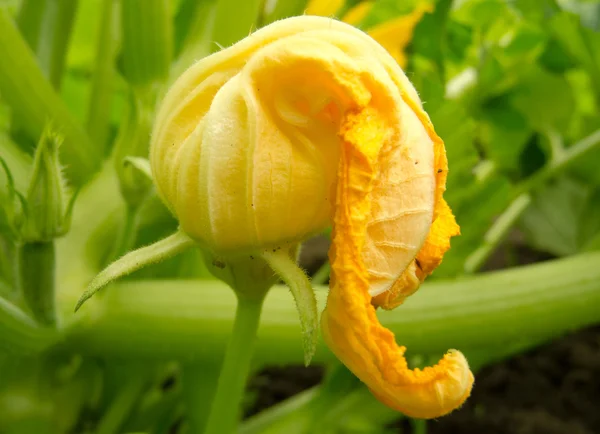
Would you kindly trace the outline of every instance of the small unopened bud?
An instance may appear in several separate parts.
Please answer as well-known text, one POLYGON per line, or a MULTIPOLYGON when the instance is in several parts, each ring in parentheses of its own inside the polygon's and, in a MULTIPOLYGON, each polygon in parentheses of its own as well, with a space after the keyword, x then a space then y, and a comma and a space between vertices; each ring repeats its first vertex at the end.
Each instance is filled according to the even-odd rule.
POLYGON ((62 140, 59 136, 48 127, 42 135, 35 152, 33 170, 26 196, 26 206, 24 222, 21 228, 21 236, 24 241, 39 242, 49 241, 64 234, 68 230, 69 222, 66 200, 65 184, 59 160, 59 148, 62 140))
POLYGON ((153 116, 152 111, 147 108, 144 102, 132 95, 129 111, 121 128, 115 146, 115 166, 123 198, 128 206, 133 209, 138 208, 147 196, 152 187, 152 178, 149 170, 144 170, 142 158, 147 156, 150 138, 150 130, 153 116))

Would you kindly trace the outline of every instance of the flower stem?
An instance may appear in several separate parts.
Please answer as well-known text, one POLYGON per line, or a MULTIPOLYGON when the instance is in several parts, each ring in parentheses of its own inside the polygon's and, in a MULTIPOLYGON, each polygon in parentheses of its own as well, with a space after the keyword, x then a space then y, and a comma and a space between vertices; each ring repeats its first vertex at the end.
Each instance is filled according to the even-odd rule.
POLYGON ((20 288, 25 299, 34 316, 38 322, 46 326, 55 326, 56 322, 55 295, 55 250, 54 241, 42 242, 25 243, 19 247, 18 270, 20 288))
POLYGON ((232 333, 226 351, 210 413, 204 434, 229 434, 234 432, 239 418, 241 404, 248 375, 262 308, 264 296, 257 298, 249 298, 238 295, 238 301, 232 333))

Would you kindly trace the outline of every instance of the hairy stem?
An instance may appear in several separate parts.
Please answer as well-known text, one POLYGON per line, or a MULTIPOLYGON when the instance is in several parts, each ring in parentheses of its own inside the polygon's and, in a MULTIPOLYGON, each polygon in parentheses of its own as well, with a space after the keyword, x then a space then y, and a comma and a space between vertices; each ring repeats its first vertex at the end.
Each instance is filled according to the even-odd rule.
POLYGON ((206 428, 204 434, 229 434, 235 431, 239 417, 241 404, 249 371, 264 298, 246 298, 238 295, 238 301, 232 333, 226 351, 218 382, 215 396, 213 400, 206 428))

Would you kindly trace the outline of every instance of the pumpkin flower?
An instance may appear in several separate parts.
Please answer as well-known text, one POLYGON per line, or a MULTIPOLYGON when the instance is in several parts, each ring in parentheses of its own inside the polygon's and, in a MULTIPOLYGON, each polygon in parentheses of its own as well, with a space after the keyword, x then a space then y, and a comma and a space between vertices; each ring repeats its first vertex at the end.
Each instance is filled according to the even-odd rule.
POLYGON ((153 130, 150 160, 158 193, 178 219, 183 232, 207 248, 226 257, 295 245, 333 225, 330 259, 332 271, 328 300, 321 322, 324 339, 336 356, 360 378, 381 402, 412 417, 436 418, 457 408, 469 395, 474 378, 462 353, 451 349, 436 366, 412 370, 406 365, 405 348, 396 344, 393 333, 378 322, 375 306, 390 308, 402 303, 438 265, 449 246, 449 239, 460 231, 443 196, 448 168, 443 141, 437 136, 413 86, 392 56, 368 35, 347 24, 323 17, 303 16, 275 22, 234 45, 197 62, 177 80, 164 99, 153 130))
MULTIPOLYGON (((407 57, 405 53, 406 48, 412 39, 415 26, 419 23, 425 13, 433 12, 433 8, 432 4, 420 1, 410 13, 392 18, 367 29, 367 33, 392 55, 399 65, 404 69, 407 64, 407 57)), ((339 11, 343 10, 344 0, 310 0, 307 6, 306 14, 329 17, 336 16, 339 11)), ((343 21, 354 26, 358 26, 365 17, 369 14, 376 1, 362 1, 344 13, 340 18, 343 21)))

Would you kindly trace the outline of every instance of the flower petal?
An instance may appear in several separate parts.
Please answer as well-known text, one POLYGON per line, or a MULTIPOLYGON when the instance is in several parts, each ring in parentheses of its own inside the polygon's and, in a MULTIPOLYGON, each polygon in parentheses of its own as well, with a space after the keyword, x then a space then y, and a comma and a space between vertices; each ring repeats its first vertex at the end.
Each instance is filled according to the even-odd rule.
POLYGON ((414 293, 425 279, 429 275, 439 266, 445 253, 450 247, 450 238, 461 233, 449 206, 443 197, 446 186, 446 181, 448 170, 447 158, 443 142, 435 133, 430 123, 425 120, 425 125, 434 141, 434 174, 436 183, 435 192, 435 204, 431 229, 421 249, 409 266, 389 290, 374 297, 373 302, 375 306, 390 310, 395 308, 402 304, 406 298, 414 293))
MULTIPOLYGON (((406 239, 405 265, 398 265, 399 275, 410 262, 426 240, 428 225, 421 227, 421 222, 431 223, 434 216, 433 205, 438 192, 438 174, 432 170, 444 161, 432 150, 437 146, 435 136, 428 142, 431 152, 427 161, 427 153, 422 150, 417 152, 419 126, 426 132, 432 131, 429 120, 417 103, 410 99, 410 92, 405 91, 402 96, 410 110, 400 110, 403 120, 396 126, 386 123, 385 114, 370 107, 349 116, 341 130, 342 144, 338 177, 332 247, 330 251, 332 274, 327 305, 322 317, 322 327, 324 338, 336 356, 370 388, 374 395, 387 405, 412 417, 431 418, 443 415, 458 407, 470 394, 473 378, 465 358, 459 351, 450 350, 436 366, 410 370, 404 355, 406 348, 396 344, 393 333, 381 325, 377 318, 370 291, 374 277, 385 276, 385 266, 372 259, 378 252, 370 243, 374 237, 388 231, 369 232, 369 225, 377 213, 388 212, 380 207, 386 202, 377 187, 387 192, 395 190, 398 197, 403 197, 398 189, 408 187, 407 179, 386 190, 386 183, 394 184, 394 174, 401 174, 400 166, 407 169, 423 163, 430 175, 416 178, 425 179, 431 187, 406 190, 415 210, 426 210, 413 223, 413 230, 397 238, 398 232, 391 239, 391 245, 398 251, 402 239, 406 239), (411 151, 426 159, 420 162, 411 151), (392 159, 394 149, 403 150, 392 159), (366 263, 376 266, 376 270, 369 269, 366 263), (406 125, 412 126, 407 134, 406 125), (418 125, 412 122, 417 117, 418 125)), ((406 215, 406 203, 396 203, 398 216, 406 215)), ((392 284, 399 276, 390 276, 392 284)))

